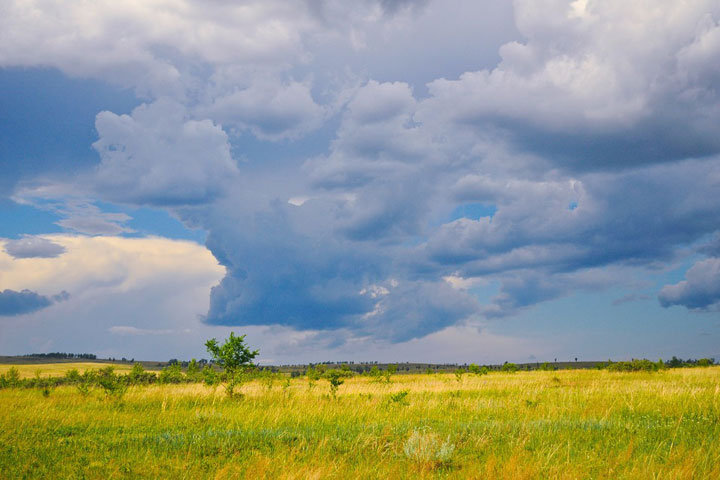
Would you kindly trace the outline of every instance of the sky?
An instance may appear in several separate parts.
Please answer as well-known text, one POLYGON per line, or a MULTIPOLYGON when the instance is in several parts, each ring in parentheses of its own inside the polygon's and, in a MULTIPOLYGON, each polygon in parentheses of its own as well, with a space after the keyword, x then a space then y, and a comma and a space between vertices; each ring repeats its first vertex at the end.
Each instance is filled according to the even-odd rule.
POLYGON ((576 0, 363 0, 131 1, 9 0, 0 4, 0 355, 58 351, 152 360, 207 358, 204 340, 242 333, 263 364, 347 361, 484 363, 720 356, 720 3, 713 0, 666 1, 576 0))

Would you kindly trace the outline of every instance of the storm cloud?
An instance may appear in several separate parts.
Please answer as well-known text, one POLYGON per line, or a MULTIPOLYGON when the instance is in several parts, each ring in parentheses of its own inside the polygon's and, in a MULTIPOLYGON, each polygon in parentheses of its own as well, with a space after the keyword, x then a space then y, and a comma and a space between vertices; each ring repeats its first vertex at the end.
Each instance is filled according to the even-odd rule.
POLYGON ((63 291, 59 294, 48 297, 26 289, 18 291, 7 289, 0 292, 0 316, 14 316, 31 313, 41 310, 48 307, 57 302, 69 299, 69 294, 63 291))

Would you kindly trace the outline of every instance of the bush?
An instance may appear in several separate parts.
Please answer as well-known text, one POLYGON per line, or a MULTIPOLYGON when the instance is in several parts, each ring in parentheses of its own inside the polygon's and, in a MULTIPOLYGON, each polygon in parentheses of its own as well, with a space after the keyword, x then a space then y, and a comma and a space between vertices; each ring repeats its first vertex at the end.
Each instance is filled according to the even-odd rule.
POLYGON ((127 376, 129 383, 134 385, 145 384, 149 384, 154 382, 157 378, 154 372, 147 372, 144 368, 140 363, 135 363, 131 371, 127 376))
POLYGON ((518 366, 514 363, 505 363, 502 368, 502 372, 514 373, 518 371, 518 366))
POLYGON ((65 373, 65 380, 70 384, 76 384, 81 382, 82 378, 78 370, 74 368, 69 370, 65 373))
POLYGON ((390 402, 395 403, 403 405, 408 405, 409 403, 406 398, 409 394, 409 390, 406 389, 396 393, 390 395, 390 402))
POLYGON ((478 374, 480 370, 480 367, 476 364, 472 363, 467 367, 468 373, 474 374, 478 374))
POLYGON ((373 382, 377 382, 378 383, 382 381, 382 373, 376 365, 375 365, 365 374, 368 376, 372 379, 373 382))
POLYGON ((211 386, 215 386, 219 384, 221 380, 219 373, 209 365, 206 365, 201 372, 201 376, 202 380, 206 385, 211 386))
POLYGON ((651 372, 666 368, 665 364, 660 359, 657 363, 646 359, 634 359, 631 361, 609 362, 605 367, 608 371, 623 372, 651 372))
POLYGON ((174 363, 169 365, 162 369, 157 379, 159 383, 164 384, 177 384, 185 382, 187 378, 183 375, 180 363, 174 363))
POLYGON ((127 385, 122 377, 114 373, 114 367, 110 366, 102 369, 98 372, 97 384, 104 390, 107 399, 112 397, 119 399, 124 395, 127 389, 127 385))
POLYGON ((192 358, 187 367, 186 376, 188 381, 197 382, 202 381, 202 372, 199 364, 195 358, 192 358))
POLYGON ((16 367, 11 367, 6 373, 0 376, 0 388, 16 387, 20 385, 20 378, 19 373, 16 367))

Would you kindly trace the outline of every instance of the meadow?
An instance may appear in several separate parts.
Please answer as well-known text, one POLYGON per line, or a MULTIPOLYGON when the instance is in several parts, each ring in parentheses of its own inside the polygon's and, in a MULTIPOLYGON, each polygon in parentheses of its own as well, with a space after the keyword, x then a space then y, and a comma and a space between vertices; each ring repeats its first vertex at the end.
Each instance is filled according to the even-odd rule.
MULTIPOLYGON (((39 376, 44 377, 61 377, 65 375, 67 371, 74 368, 81 372, 88 370, 97 369, 106 365, 95 362, 73 362, 71 363, 44 363, 22 364, 0 364, 0 375, 6 374, 11 369, 16 369, 20 378, 25 379, 39 376)), ((126 374, 132 370, 132 365, 126 364, 112 364, 115 373, 126 374)))
MULTIPOLYGON (((346 379, 333 398, 327 381, 288 377, 275 381, 253 380, 238 387, 240 394, 229 398, 221 387, 201 383, 131 386, 120 396, 106 394, 98 387, 84 392, 72 385, 58 386, 48 393, 36 388, 0 388, 0 478, 285 478, 290 479, 335 478, 341 479, 392 478, 613 478, 720 478, 720 367, 667 369, 656 372, 617 372, 594 370, 495 372, 485 375, 422 374, 394 375, 389 383, 361 375, 346 379)), ((57 368, 82 368, 79 364, 66 363, 57 368)))

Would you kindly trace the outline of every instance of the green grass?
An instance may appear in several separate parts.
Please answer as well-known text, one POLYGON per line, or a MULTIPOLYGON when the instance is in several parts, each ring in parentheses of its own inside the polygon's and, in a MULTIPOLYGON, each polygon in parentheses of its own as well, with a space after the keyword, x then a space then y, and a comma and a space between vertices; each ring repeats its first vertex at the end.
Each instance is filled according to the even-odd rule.
POLYGON ((131 387, 122 399, 107 399, 98 388, 85 397, 73 386, 57 387, 46 397, 37 389, 0 389, 0 478, 411 478, 720 478, 720 367, 669 370, 653 373, 623 373, 583 370, 546 372, 493 373, 483 376, 464 375, 460 383, 452 374, 394 376, 391 385, 380 384, 364 377, 347 378, 334 400, 324 379, 310 390, 306 379, 293 379, 289 387, 276 384, 271 390, 257 381, 242 386, 242 399, 226 399, 221 388, 215 389, 198 384, 131 387), (391 396, 405 391, 400 402, 391 396))

